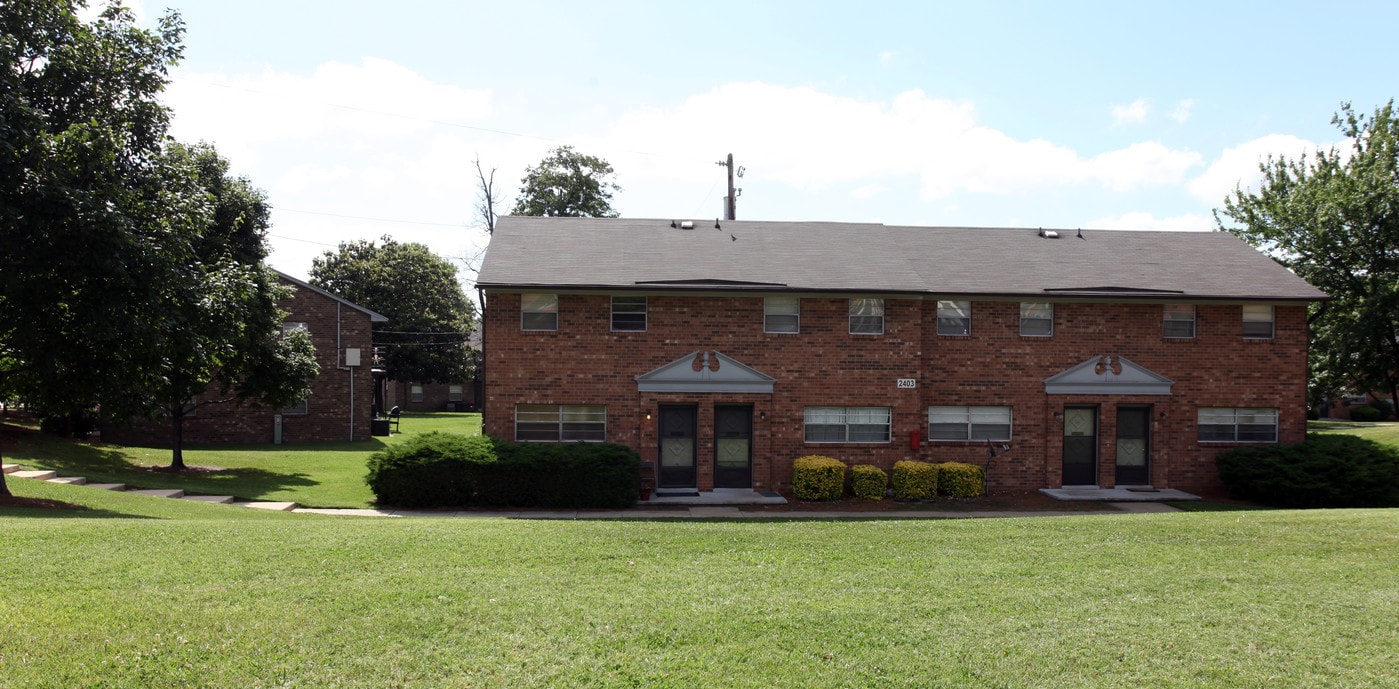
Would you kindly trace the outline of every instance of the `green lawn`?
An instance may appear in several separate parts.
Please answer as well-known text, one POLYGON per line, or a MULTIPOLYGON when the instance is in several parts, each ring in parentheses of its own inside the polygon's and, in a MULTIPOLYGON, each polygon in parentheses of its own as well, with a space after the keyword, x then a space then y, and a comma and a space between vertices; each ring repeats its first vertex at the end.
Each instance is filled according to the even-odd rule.
POLYGON ((187 446, 184 455, 188 466, 217 468, 173 474, 150 470, 170 462, 170 449, 77 443, 37 433, 32 425, 6 424, 3 437, 7 442, 4 461, 31 468, 56 470, 63 476, 84 476, 91 482, 118 482, 141 488, 179 488, 191 493, 234 496, 249 499, 296 502, 311 507, 366 507, 374 497, 364 482, 367 458, 372 453, 413 434, 436 430, 474 435, 480 433, 480 415, 453 413, 405 413, 400 424, 401 434, 364 442, 313 443, 270 445, 187 446))
POLYGON ((1386 444, 1399 445, 1399 423, 1393 422, 1367 423, 1332 421, 1308 421, 1308 432, 1342 433, 1364 437, 1386 444))
POLYGON ((17 493, 90 504, 91 512, 1 509, 0 687, 365 687, 1399 687, 1399 510, 1270 511, 981 520, 879 521, 542 521, 486 519, 375 519, 286 514, 124 495, 30 481, 14 481, 17 493))

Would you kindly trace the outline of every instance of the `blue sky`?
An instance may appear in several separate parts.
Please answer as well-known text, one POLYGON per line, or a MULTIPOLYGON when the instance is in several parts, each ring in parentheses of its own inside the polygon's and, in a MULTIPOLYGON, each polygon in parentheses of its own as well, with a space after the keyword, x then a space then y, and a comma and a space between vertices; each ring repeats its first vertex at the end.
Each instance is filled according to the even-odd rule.
MULTIPOLYGON (((423 242, 448 257, 470 256, 487 242, 475 221, 474 156, 495 169, 503 213, 512 204, 525 168, 562 143, 607 158, 618 170, 616 208, 627 217, 712 218, 720 214, 725 153, 746 169, 737 211, 739 219, 865 221, 894 224, 1205 230, 1229 189, 1253 183, 1260 155, 1295 155, 1344 142, 1329 121, 1343 100, 1367 112, 1393 98, 1398 64, 1387 29, 1399 23, 1399 3, 977 3, 650 3, 406 2, 166 0, 187 22, 186 55, 167 94, 178 139, 210 141, 274 203, 273 266, 304 277, 312 258, 342 240, 390 236, 423 242)), ((143 0, 134 7, 148 25, 163 5, 143 0)))

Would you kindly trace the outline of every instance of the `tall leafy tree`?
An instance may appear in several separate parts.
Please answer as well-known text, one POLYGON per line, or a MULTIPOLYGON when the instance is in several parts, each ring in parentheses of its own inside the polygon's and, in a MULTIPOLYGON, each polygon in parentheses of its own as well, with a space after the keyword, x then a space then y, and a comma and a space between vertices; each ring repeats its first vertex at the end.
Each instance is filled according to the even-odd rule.
POLYGON ((162 291, 178 281, 186 243, 193 229, 193 203, 165 186, 168 176, 160 154, 167 135, 168 112, 158 99, 170 66, 181 56, 183 25, 177 13, 165 14, 155 31, 136 28, 132 14, 118 3, 108 6, 93 23, 79 21, 72 0, 8 0, 0 6, 0 203, 0 392, 44 408, 60 409, 124 391, 133 376, 139 376, 162 332, 162 291))
POLYGON ((568 145, 553 149, 538 165, 526 169, 519 198, 511 212, 515 215, 562 217, 619 217, 611 205, 613 194, 621 188, 611 180, 615 169, 606 161, 597 157, 580 153, 568 145))
POLYGON ((1264 178, 1257 193, 1237 189, 1216 212, 1218 225, 1255 245, 1334 298, 1331 303, 1314 308, 1311 351, 1312 400, 1348 388, 1387 391, 1399 409, 1399 125, 1391 101, 1368 116, 1345 103, 1332 121, 1349 140, 1349 150, 1330 150, 1295 159, 1271 158, 1260 165, 1264 178))
POLYGON ((418 243, 400 243, 385 235, 379 242, 368 241, 342 242, 337 249, 313 260, 310 283, 387 316, 389 322, 375 325, 374 340, 388 378, 399 381, 452 382, 464 380, 470 373, 471 350, 467 342, 475 318, 474 307, 458 283, 455 265, 418 243))

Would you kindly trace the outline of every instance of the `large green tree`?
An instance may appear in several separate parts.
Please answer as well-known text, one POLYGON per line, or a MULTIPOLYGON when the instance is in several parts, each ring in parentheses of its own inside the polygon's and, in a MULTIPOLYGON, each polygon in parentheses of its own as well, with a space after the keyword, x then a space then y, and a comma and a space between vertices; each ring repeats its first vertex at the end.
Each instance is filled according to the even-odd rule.
POLYGON ((1313 400, 1345 389, 1385 390, 1399 407, 1399 126, 1391 101, 1368 116, 1345 103, 1332 121, 1349 140, 1349 150, 1318 151, 1314 156, 1268 158, 1260 167, 1264 177, 1257 192, 1234 191, 1215 215, 1220 227, 1249 241, 1334 298, 1331 302, 1314 308, 1311 329, 1311 393, 1313 400))
POLYGON ((621 188, 611 180, 615 170, 608 162, 600 158, 580 153, 568 145, 553 149, 537 166, 529 167, 521 181, 521 193, 511 213, 515 215, 562 217, 619 217, 611 205, 613 194, 621 188))
POLYGON ((337 249, 313 260, 310 283, 388 317, 388 323, 374 324, 374 341, 388 377, 394 381, 453 382, 464 380, 470 373, 471 350, 467 342, 475 318, 474 307, 458 283, 455 266, 419 243, 400 243, 385 235, 379 242, 368 241, 342 242, 337 249))

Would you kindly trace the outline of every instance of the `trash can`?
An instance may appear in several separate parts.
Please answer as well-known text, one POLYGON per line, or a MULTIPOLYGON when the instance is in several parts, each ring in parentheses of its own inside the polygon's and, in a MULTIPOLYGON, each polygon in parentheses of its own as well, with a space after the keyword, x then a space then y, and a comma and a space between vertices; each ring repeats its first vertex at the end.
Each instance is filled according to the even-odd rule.
POLYGON ((371 420, 371 435, 385 437, 390 436, 390 419, 380 419, 376 418, 371 420))

